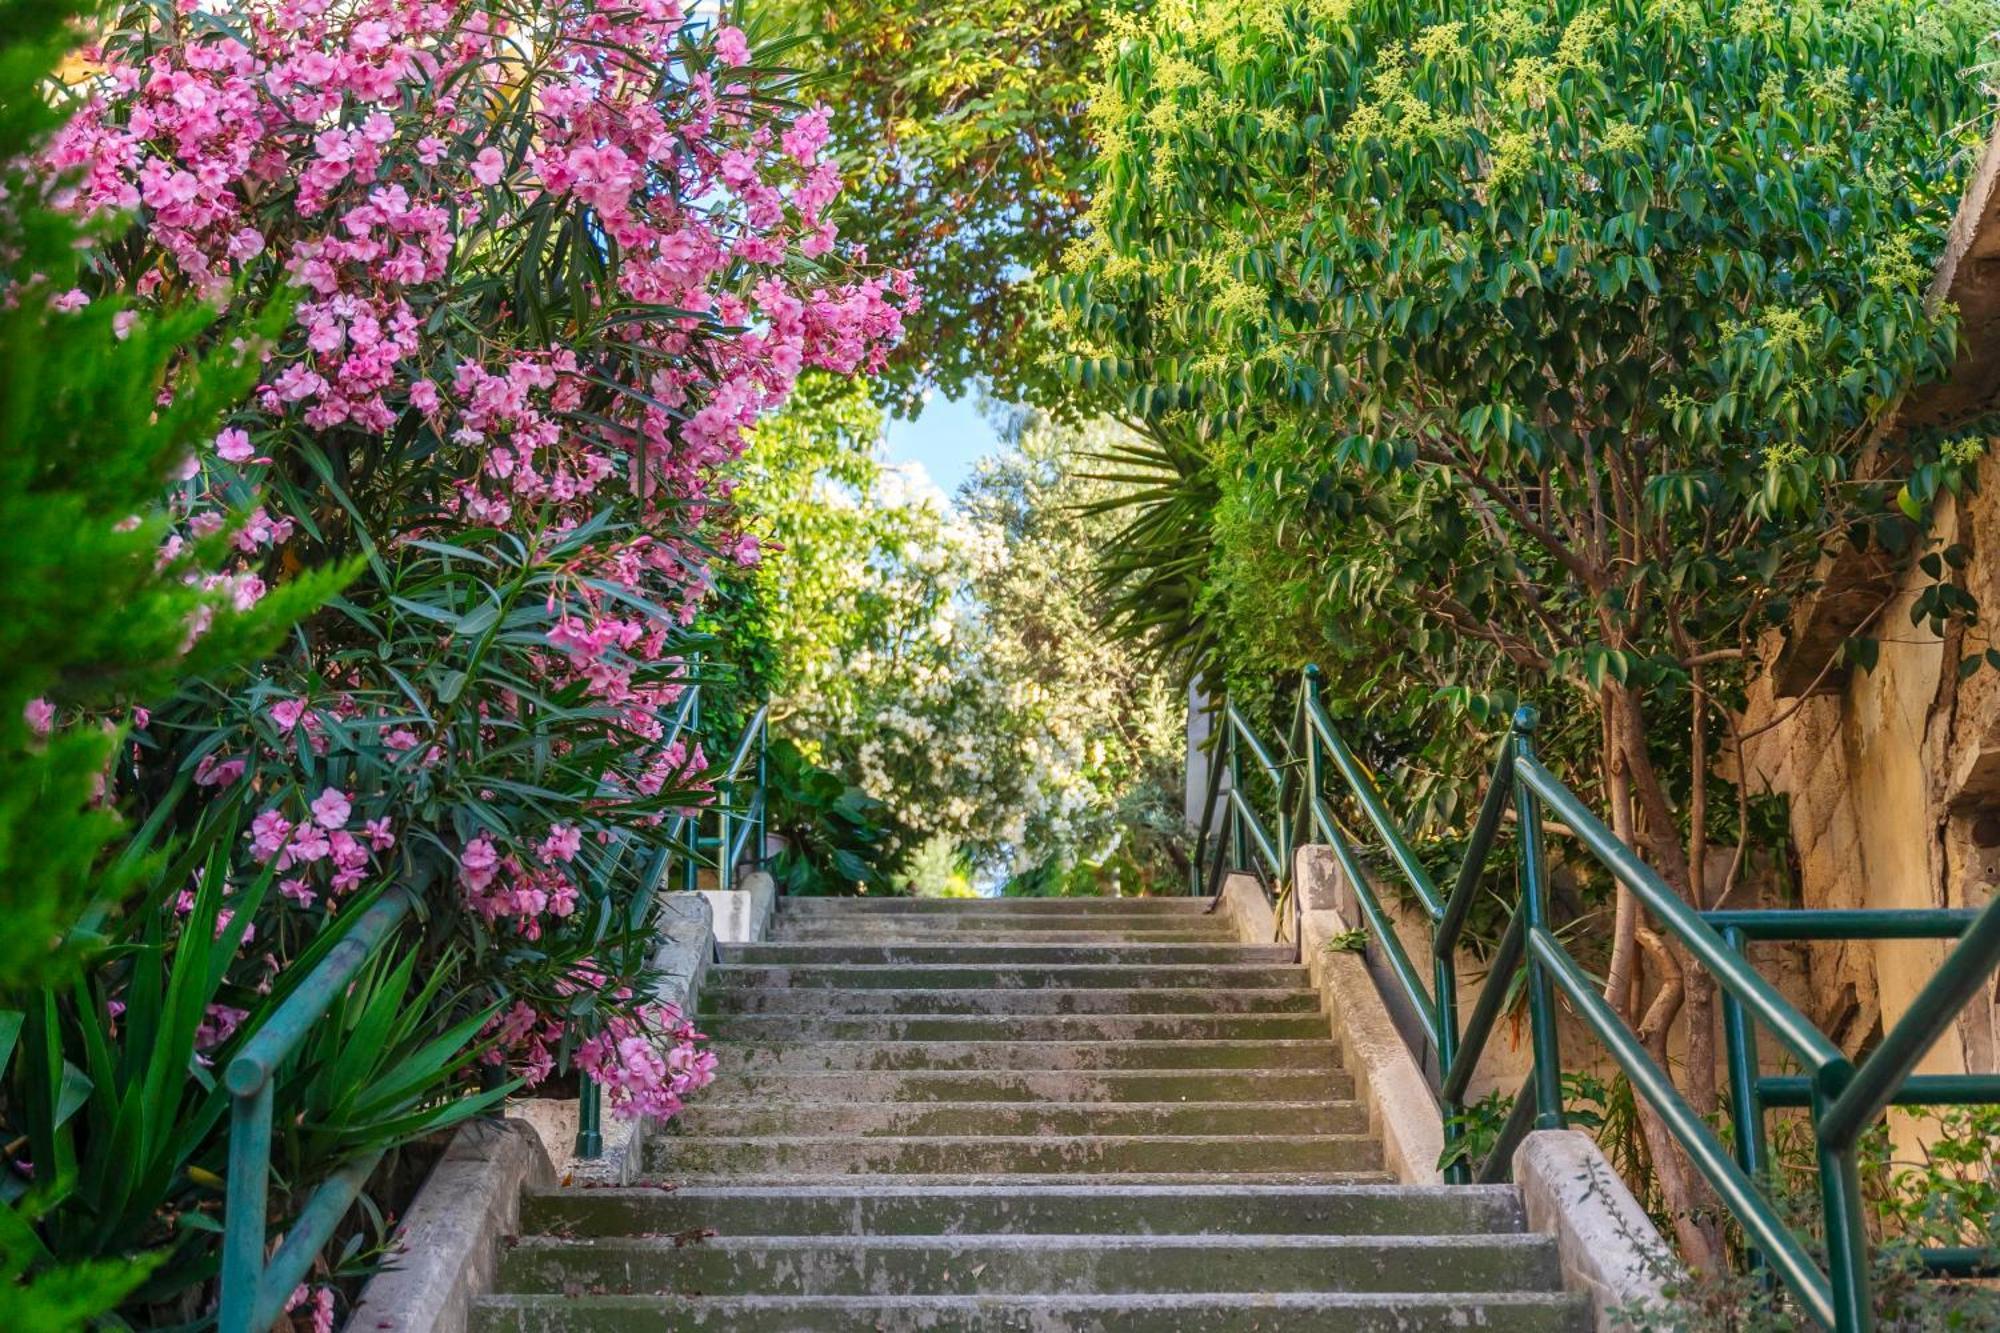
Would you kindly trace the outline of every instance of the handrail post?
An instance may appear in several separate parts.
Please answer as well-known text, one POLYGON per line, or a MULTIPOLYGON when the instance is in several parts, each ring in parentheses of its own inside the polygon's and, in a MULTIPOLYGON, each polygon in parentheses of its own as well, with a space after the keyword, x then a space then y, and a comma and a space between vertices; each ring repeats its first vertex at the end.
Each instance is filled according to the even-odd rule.
MULTIPOLYGON (((1744 1174, 1768 1192, 1766 1173, 1767 1150, 1762 1100, 1757 1085, 1760 1069, 1755 1030, 1740 1000, 1726 988, 1721 989, 1722 1011, 1735 1137, 1735 1157, 1744 1174)), ((1746 953, 1746 938, 1741 928, 1729 927, 1722 931, 1725 942, 1740 954, 1746 953)), ((1746 1259, 1752 1272, 1763 1272, 1763 1254, 1753 1241, 1746 1241, 1746 1259)))
POLYGON ((594 1160, 602 1156, 604 1147, 601 1129, 601 1088, 589 1074, 578 1070, 578 1130, 575 1140, 575 1155, 581 1160, 594 1160))
MULTIPOLYGON (((1566 1124, 1563 1108, 1559 1041, 1553 989, 1545 968, 1531 950, 1528 959, 1527 992, 1534 1049, 1533 1077, 1538 1108, 1535 1123, 1538 1129, 1563 1129, 1566 1124)), ((1541 800, 1519 776, 1517 767, 1515 802, 1521 823, 1520 884, 1527 937, 1532 940, 1538 931, 1548 929, 1541 800)), ((1537 710, 1524 705, 1516 710, 1513 721, 1516 761, 1533 760, 1533 734, 1539 722, 1537 710)))
MULTIPOLYGON (((1870 1294, 1870 1265, 1856 1150, 1852 1143, 1835 1147, 1820 1141, 1817 1147, 1829 1286, 1837 1333, 1868 1333, 1876 1327, 1870 1294)), ((1812 1097, 1813 1122, 1817 1128, 1834 1101, 1815 1078, 1812 1097)))
MULTIPOLYGON (((1247 868, 1248 857, 1247 836, 1240 807, 1236 800, 1231 800, 1229 813, 1230 821, 1230 871, 1240 872, 1247 868)), ((1234 726, 1225 714, 1225 725, 1227 729, 1227 744, 1226 759, 1229 787, 1239 800, 1248 801, 1242 792, 1241 774, 1240 741, 1234 726)))
POLYGON ((1207 705, 1210 720, 1207 741, 1209 749, 1205 766, 1205 792, 1195 851, 1190 868, 1190 892, 1197 896, 1207 896, 1208 891, 1205 879, 1210 840, 1221 836, 1214 828, 1214 818, 1222 781, 1222 746, 1226 741, 1216 720, 1222 716, 1220 708, 1212 698, 1207 705))
POLYGON ((736 798, 736 783, 728 778, 715 783, 717 822, 717 890, 727 890, 734 887, 734 867, 731 863, 731 804, 736 798))
MULTIPOLYGON (((1450 949, 1439 950, 1433 937, 1435 1031, 1432 1035, 1437 1053, 1440 1081, 1451 1071, 1457 1053, 1458 1037, 1455 961, 1450 949)), ((1446 1099, 1442 1106, 1444 1143, 1448 1154, 1462 1135, 1463 1126, 1460 1120, 1464 1110, 1462 1098, 1446 1099)), ((1466 1184, 1469 1167, 1462 1159, 1454 1157, 1447 1171, 1447 1184, 1466 1184)))
POLYGON ((221 1261, 221 1297, 217 1333, 258 1333, 254 1326, 255 1308, 263 1271, 274 1092, 268 1077, 252 1094, 233 1099, 228 1147, 229 1161, 225 1202, 225 1233, 221 1261))
POLYGON ((768 754, 770 726, 767 714, 760 714, 756 756, 756 793, 754 804, 752 866, 760 871, 765 867, 768 838, 769 776, 768 754))

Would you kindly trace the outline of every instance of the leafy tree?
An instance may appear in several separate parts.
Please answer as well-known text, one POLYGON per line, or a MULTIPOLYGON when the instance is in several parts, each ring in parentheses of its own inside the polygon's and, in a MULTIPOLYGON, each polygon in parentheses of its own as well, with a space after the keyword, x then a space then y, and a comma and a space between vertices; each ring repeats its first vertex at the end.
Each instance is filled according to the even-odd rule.
POLYGON ((989 636, 983 649, 997 674, 1017 684, 1054 751, 1071 755, 1074 775, 1057 815, 1029 828, 1027 866, 1006 886, 1009 893, 1180 892, 1190 877, 1183 804, 1185 702, 1177 682, 1134 647, 1102 632, 1110 608, 1092 574, 1099 549, 1120 520, 1104 506, 1122 491, 1094 471, 1098 459, 1133 442, 1130 433, 1110 420, 1069 428, 1042 414, 1027 414, 1010 424, 1007 447, 984 461, 960 495, 960 508, 1002 556, 983 565, 972 583, 989 636))
POLYGON ((880 398, 912 411, 930 386, 956 399, 982 380, 1003 400, 1058 404, 1068 397, 1047 360, 1052 337, 1034 287, 1078 234, 1089 155, 1082 120, 1094 47, 1116 6, 1101 0, 888 0, 862 6, 841 0, 755 0, 748 6, 763 24, 807 39, 787 57, 806 72, 806 95, 825 98, 850 184, 842 216, 843 230, 868 244, 876 259, 914 268, 924 299, 903 344, 874 388, 880 398))
MULTIPOLYGON (((1179 693, 1129 650, 1103 642, 1089 578, 1091 544, 1111 522, 1074 512, 1110 489, 1079 466, 1084 448, 1120 438, 1107 427, 1071 432, 1043 418, 1012 423, 1010 448, 988 461, 951 508, 878 459, 881 414, 858 388, 809 384, 791 409, 761 426, 741 469, 736 495, 747 525, 768 547, 730 616, 756 621, 780 729, 840 778, 819 787, 830 798, 848 787, 881 799, 897 840, 893 869, 925 891, 936 891, 963 870, 991 878, 1033 873, 1039 883, 1082 883, 1110 856, 1133 888, 1180 883, 1177 797, 1181 715, 1179 693)), ((850 850, 865 860, 871 851, 864 839, 850 850)))
MULTIPOLYGON (((1092 113, 1101 150, 1090 235, 1060 287, 1081 384, 1122 386, 1134 414, 1205 443, 1212 469, 1279 494, 1313 493, 1306 559, 1334 616, 1370 618, 1433 665, 1417 675, 1467 698, 1562 689, 1586 707, 1596 733, 1587 764, 1617 827, 1690 902, 1709 902, 1708 850, 1746 821, 1713 801, 1711 771, 1740 685, 1766 658, 1825 550, 1845 544, 1919 555, 1935 501, 1964 487, 1978 444, 1912 435, 1887 448, 1870 432, 1904 388, 1945 372, 1956 344, 1952 311, 1928 308, 1924 292, 1988 107, 1970 67, 1995 15, 1987 3, 1564 0, 1312 1, 1177 6, 1121 26, 1092 113)), ((1687 1091, 1702 1111, 1715 1109, 1712 985, 1664 949, 1648 961, 1663 1000, 1639 1015, 1639 914, 1622 899, 1606 991, 1659 1052, 1685 995, 1687 1091)), ((1692 1181, 1654 1121, 1649 1135, 1689 1259, 1713 1267, 1717 1254, 1692 1181)), ((1942 551, 1914 618, 1938 623, 1969 608, 1942 551)))

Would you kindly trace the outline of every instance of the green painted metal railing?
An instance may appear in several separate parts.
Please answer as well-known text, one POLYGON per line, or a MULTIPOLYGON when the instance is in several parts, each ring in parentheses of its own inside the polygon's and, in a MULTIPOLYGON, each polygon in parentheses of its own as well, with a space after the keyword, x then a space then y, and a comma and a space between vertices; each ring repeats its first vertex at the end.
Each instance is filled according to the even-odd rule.
MULTIPOLYGON (((372 957, 378 953, 416 903, 412 892, 397 886, 367 908, 348 935, 328 953, 226 1067, 224 1079, 232 1100, 217 1333, 261 1333, 271 1327, 382 1157, 379 1149, 343 1163, 310 1196, 275 1253, 265 1258, 276 1071, 372 957)), ((647 838, 650 852, 629 917, 635 925, 648 920, 652 899, 678 855, 683 889, 697 887, 704 847, 721 853, 717 864, 734 870, 747 857, 761 865, 764 843, 769 709, 760 707, 747 723, 727 765, 712 781, 719 801, 678 813, 658 840, 647 838), (718 821, 718 835, 702 837, 701 820, 711 812, 718 821), (734 804, 746 782, 751 783, 747 802, 734 804)), ((580 1075, 578 1156, 591 1157, 602 1153, 600 1089, 580 1075)), ((700 684, 688 685, 661 745, 701 733, 700 684)), ((617 873, 634 839, 626 839, 616 851, 607 873, 617 873)))
POLYGON ((273 1123, 274 1079, 277 1069, 413 907, 415 899, 401 888, 393 889, 368 908, 347 937, 337 944, 226 1067, 225 1084, 232 1098, 218 1333, 257 1333, 270 1328, 378 1162, 380 1150, 345 1163, 316 1189, 270 1262, 265 1263, 265 1229, 273 1123))
MULTIPOLYGON (((734 870, 746 862, 760 867, 764 856, 768 762, 768 706, 762 706, 748 719, 728 762, 712 781, 716 801, 676 812, 657 840, 648 839, 652 849, 634 898, 631 919, 635 927, 647 919, 657 887, 667 879, 677 857, 681 891, 691 893, 698 889, 705 851, 714 852, 719 888, 729 887, 734 870), (703 818, 713 815, 718 833, 705 836, 702 831, 703 818), (747 802, 736 803, 747 779, 750 785, 747 802)), ((578 1132, 574 1147, 577 1158, 592 1161, 603 1154, 601 1089, 589 1076, 579 1073, 578 1132)), ((689 685, 661 745, 670 746, 683 737, 701 733, 700 684, 689 685)))
MULTIPOLYGON (((1500 745, 1493 776, 1449 894, 1442 894, 1320 703, 1318 670, 1307 668, 1283 758, 1274 757, 1233 706, 1224 704, 1197 848, 1197 890, 1217 895, 1226 870, 1256 872, 1281 906, 1289 891, 1293 928, 1302 945, 1300 894, 1289 889, 1296 831, 1309 830, 1331 847, 1366 921, 1369 938, 1434 1050, 1452 1182, 1505 1180, 1514 1150, 1530 1128, 1563 1128, 1556 994, 1560 993, 1662 1120, 1749 1238, 1752 1261, 1784 1282, 1810 1317, 1840 1333, 1860 1333, 1874 1324, 1857 1158, 1858 1140, 1889 1105, 2000 1104, 2000 1075, 1916 1076, 1913 1068, 2000 964, 2000 898, 1979 911, 1696 911, 1534 756, 1534 710, 1522 709, 1500 745), (1544 812, 1559 820, 1715 980, 1722 994, 1735 1152, 1686 1100, 1563 944, 1549 918, 1544 812), (1763 939, 1953 939, 1960 940, 1894 1027, 1858 1066, 1758 973, 1744 954, 1746 942, 1763 939), (1455 1157, 1464 1095, 1516 979, 1524 972, 1532 1048, 1532 1070, 1493 1149, 1474 1172, 1455 1157), (1777 1107, 1804 1107, 1811 1115, 1820 1171, 1825 1263, 1780 1217, 1765 1192, 1765 1114, 1777 1107), (1509 808, 1517 814, 1517 903, 1469 1019, 1459 1026, 1454 953, 1509 808), (1365 865, 1328 802, 1342 790, 1356 802, 1431 923, 1431 988, 1397 937, 1365 865), (1795 1059, 1803 1075, 1763 1075, 1754 1038, 1760 1026, 1795 1059), (1244 787, 1244 753, 1273 799, 1275 838, 1244 787)), ((1938 1275, 1988 1271, 1989 1255, 1952 1248, 1923 1256, 1938 1275)))

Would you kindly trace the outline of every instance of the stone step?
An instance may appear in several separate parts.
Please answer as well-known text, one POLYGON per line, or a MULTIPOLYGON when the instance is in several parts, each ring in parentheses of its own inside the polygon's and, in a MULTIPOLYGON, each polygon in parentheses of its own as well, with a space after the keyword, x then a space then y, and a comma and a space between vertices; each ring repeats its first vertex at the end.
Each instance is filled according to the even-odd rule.
MULTIPOLYGON (((1137 1184, 1211 1186, 1219 1184, 1326 1188, 1394 1185, 1394 1178, 1384 1171, 1245 1171, 1219 1172, 1192 1170, 1172 1172, 1123 1173, 994 1171, 968 1173, 950 1172, 871 1174, 864 1178, 872 1185, 896 1188, 924 1186, 978 1188, 1029 1186, 1072 1186, 1080 1188, 1121 1190, 1137 1184)), ((854 1185, 858 1177, 848 1173, 737 1171, 719 1172, 670 1171, 641 1175, 637 1182, 665 1190, 743 1186, 780 1186, 804 1197, 831 1187, 854 1185)))
POLYGON ((1118 914, 1207 915, 1211 902, 1209 898, 1178 897, 1028 898, 942 899, 881 897, 849 898, 788 897, 779 901, 777 918, 811 915, 930 915, 968 919, 993 915, 1077 914, 1081 915, 1118 914))
POLYGON ((1252 1172, 1370 1171, 1382 1168, 1381 1146, 1368 1135, 1275 1135, 1163 1136, 1026 1135, 859 1138, 849 1135, 779 1137, 665 1136, 648 1144, 647 1170, 657 1174, 750 1172, 812 1175, 1069 1173, 1252 1172))
POLYGON ((806 1014, 1126 1014, 1319 1013, 1318 994, 1305 988, 1210 990, 1195 988, 1120 989, 950 990, 874 988, 771 987, 721 985, 705 987, 700 1001, 705 1015, 801 1013, 806 1014))
POLYGON ((532 1191, 523 1198, 522 1231, 570 1236, 673 1234, 708 1227, 723 1235, 1167 1234, 1470 1234, 1519 1232, 1523 1225, 1519 1194, 1508 1186, 1450 1187, 1118 1184, 890 1187, 875 1181, 828 1186, 802 1196, 794 1186, 743 1186, 532 1191))
POLYGON ((689 1137, 707 1134, 888 1137, 959 1135, 1217 1135, 1267 1133, 1280 1129, 1285 1133, 1361 1135, 1368 1131, 1367 1107, 1357 1102, 1332 1100, 1246 1104, 1239 1102, 1102 1103, 1098 1102, 822 1103, 771 1104, 763 1099, 721 1102, 705 1096, 669 1121, 668 1131, 689 1137))
POLYGON ((958 947, 983 944, 1088 946, 1098 950, 1119 949, 1129 945, 1168 944, 1236 945, 1239 941, 1232 931, 1201 928, 1147 929, 1071 929, 1018 930, 1009 925, 979 930, 910 928, 897 924, 884 929, 871 922, 849 923, 826 926, 788 925, 771 931, 767 942, 784 944, 935 945, 958 947))
POLYGON ((1054 1102, 1138 1103, 1176 1101, 1215 1102, 1304 1101, 1353 1098, 1355 1090, 1352 1076, 1341 1070, 1241 1069, 1065 1070, 934 1070, 747 1073, 730 1060, 720 1064, 715 1081, 692 1105, 699 1105, 707 1099, 774 1102, 1054 1102))
POLYGON ((719 945, 722 962, 734 964, 834 965, 843 964, 901 965, 948 964, 964 967, 975 963, 1004 967, 1095 964, 1106 962, 1111 954, 1118 964, 1130 967, 1192 965, 1284 965, 1294 963, 1294 950, 1289 946, 1228 944, 1130 944, 1111 946, 1028 944, 978 944, 758 943, 719 945))
POLYGON ((706 1019, 701 1027, 714 1042, 774 1044, 828 1041, 905 1042, 1061 1041, 1065 1042, 1295 1039, 1328 1040, 1328 1021, 1320 1014, 1146 1015, 854 1015, 828 1012, 820 1014, 721 1016, 706 1019))
POLYGON ((580 1294, 482 1297, 473 1307, 473 1333, 659 1333, 663 1330, 729 1333, 1467 1333, 1585 1333, 1592 1326, 1584 1297, 1539 1293, 1453 1294, 1215 1294, 1137 1295, 692 1298, 580 1294))
POLYGON ((851 928, 871 934, 880 931, 934 932, 946 935, 971 935, 996 930, 1009 932, 1130 930, 1142 933, 1160 931, 1197 931, 1234 936, 1235 928, 1229 918, 1210 913, 1010 911, 992 913, 922 914, 847 913, 835 912, 803 913, 782 911, 772 918, 772 929, 833 930, 851 928))
POLYGON ((760 1044, 734 1043, 716 1053, 719 1060, 746 1074, 892 1070, 1100 1070, 1123 1069, 1333 1069, 1340 1065, 1339 1049, 1330 1040, 1284 1039, 1245 1041, 1188 1039, 1184 1040, 1064 1041, 1060 1040, 918 1041, 822 1041, 760 1044))
POLYGON ((877 964, 789 964, 733 965, 726 961, 707 974, 711 983, 724 986, 870 988, 943 990, 1096 989, 1251 989, 1300 988, 1308 983, 1307 969, 1296 965, 1231 964, 1202 966, 1164 966, 1103 961, 1068 965, 931 963, 888 966, 877 964))
POLYGON ((580 1240, 525 1236, 503 1256, 499 1281, 509 1291, 532 1293, 586 1292, 727 1295, 1038 1295, 1200 1292, 1518 1292, 1560 1284, 1554 1241, 1539 1235, 1239 1235, 1223 1236, 1030 1235, 688 1238, 615 1237, 580 1240))

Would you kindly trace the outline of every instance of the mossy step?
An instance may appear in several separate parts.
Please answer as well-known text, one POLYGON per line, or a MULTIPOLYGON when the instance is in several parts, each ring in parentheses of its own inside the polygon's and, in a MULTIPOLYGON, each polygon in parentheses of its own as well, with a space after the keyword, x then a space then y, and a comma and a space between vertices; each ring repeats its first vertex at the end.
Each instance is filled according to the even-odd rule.
POLYGON ((715 1082, 690 1104, 699 1105, 706 1099, 776 1103, 877 1102, 925 1102, 930 1103, 1042 1101, 1116 1103, 1179 1101, 1256 1103, 1351 1098, 1355 1090, 1352 1076, 1341 1070, 1310 1069, 998 1070, 779 1071, 752 1073, 727 1060, 720 1066, 715 1082))
POLYGON ((794 1186, 740 1186, 531 1191, 523 1198, 522 1231, 576 1237, 643 1234, 672 1235, 707 1227, 722 1235, 1169 1234, 1485 1234, 1517 1232, 1524 1226, 1518 1192, 1507 1186, 1470 1187, 1108 1184, 891 1187, 874 1182, 823 1187, 804 1195, 794 1186))
MULTIPOLYGON (((1124 1189, 1134 1184, 1212 1186, 1217 1184, 1268 1185, 1296 1187, 1336 1187, 1390 1185, 1395 1179, 1384 1171, 1191 1171, 1122 1173, 992 1171, 871 1174, 864 1178, 872 1185, 887 1187, 939 1186, 974 1187, 1061 1185, 1093 1189, 1124 1189)), ((850 1173, 815 1173, 739 1170, 723 1172, 682 1171, 641 1173, 634 1183, 670 1190, 731 1186, 782 1186, 803 1197, 826 1188, 853 1185, 858 1178, 850 1173)))
POLYGON ((723 963, 710 970, 706 984, 784 988, 827 987, 945 990, 1094 989, 1262 989, 1303 987, 1309 981, 1306 969, 1296 965, 1238 964, 1165 966, 1157 964, 1101 961, 1053 966, 1024 963, 940 963, 906 964, 801 962, 751 965, 723 963))
POLYGON ((724 963, 807 965, 848 964, 900 965, 929 964, 1024 966, 1041 965, 1083 965, 1110 962, 1131 966, 1291 964, 1295 961, 1292 946, 1252 945, 1226 943, 1086 945, 949 943, 923 944, 811 943, 757 943, 719 945, 721 959, 724 963))
POLYGON ((662 1137, 647 1144, 646 1170, 660 1174, 753 1171, 768 1174, 840 1175, 891 1174, 1118 1173, 1276 1171, 1358 1171, 1382 1167, 1381 1145, 1366 1135, 1228 1135, 1196 1136, 1028 1135, 867 1138, 836 1134, 822 1136, 662 1137))
POLYGON ((1074 914, 1079 915, 1138 913, 1170 915, 1205 915, 1210 911, 1211 898, 1161 897, 933 899, 929 898, 848 898, 786 897, 778 903, 778 917, 817 915, 933 915, 969 918, 990 915, 1074 914))
POLYGON ((669 1121, 668 1131, 687 1137, 709 1134, 742 1135, 849 1135, 863 1138, 956 1135, 1216 1135, 1270 1133, 1275 1126, 1288 1133, 1362 1135, 1368 1132, 1367 1107, 1355 1101, 1312 1101, 1247 1104, 1240 1102, 1103 1103, 1099 1102, 823 1103, 774 1104, 762 1099, 721 1102, 704 1097, 669 1121))
POLYGON ((1099 1070, 1122 1069, 1332 1069, 1340 1066, 1340 1050, 1331 1040, 1283 1039, 1244 1041, 1191 1039, 1179 1040, 1065 1041, 1061 1040, 859 1041, 826 1040, 797 1043, 730 1043, 716 1049, 721 1063, 747 1074, 888 1070, 1099 1070))
POLYGON ((1592 1327, 1588 1304, 1582 1296, 1533 1293, 1462 1295, 1308 1293, 1291 1295, 1229 1294, 1062 1296, 769 1297, 708 1298, 608 1295, 493 1296, 477 1300, 472 1311, 472 1333, 774 1333, 1468 1333, 1584 1333, 1592 1327))
POLYGON ((1148 929, 1082 927, 1073 922, 1067 929, 1019 930, 1010 923, 983 928, 956 927, 949 929, 911 927, 900 923, 859 922, 820 927, 788 924, 771 931, 766 942, 786 944, 933 945, 957 947, 965 945, 1058 945, 1085 946, 1101 950, 1117 950, 1136 945, 1185 944, 1238 945, 1236 933, 1220 928, 1186 926, 1148 929))
POLYGON ((1559 1289, 1561 1278, 1554 1241, 1541 1235, 1373 1236, 1305 1234, 1208 1236, 1047 1235, 844 1237, 524 1238, 503 1256, 498 1285, 514 1292, 657 1293, 685 1295, 1039 1295, 1143 1293, 1514 1292, 1559 1289))
POLYGON ((1132 930, 1141 932, 1164 931, 1201 931, 1235 936, 1235 927, 1230 918, 1209 913, 1017 911, 994 913, 911 914, 803 913, 780 911, 772 920, 773 929, 837 930, 849 928, 871 934, 878 931, 926 931, 950 934, 999 930, 1011 932, 1132 930))
POLYGON ((1318 1013, 1321 1001, 1313 990, 1302 988, 1271 988, 1216 990, 1196 988, 1120 989, 958 990, 867 988, 835 989, 721 985, 704 987, 700 1003, 705 1015, 802 1013, 807 1014, 1125 1014, 1318 1013))
POLYGON ((704 1021, 702 1028, 714 1041, 776 1043, 830 1040, 855 1041, 1126 1041, 1308 1039, 1330 1040, 1327 1020, 1319 1014, 1233 1015, 852 1015, 825 1013, 818 1015, 717 1016, 704 1021))

